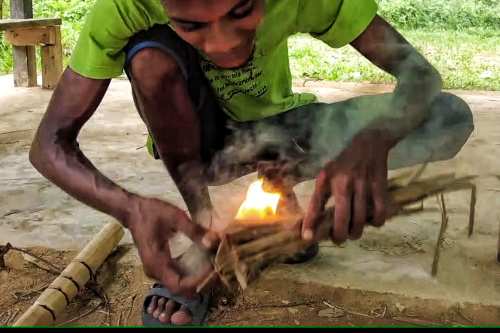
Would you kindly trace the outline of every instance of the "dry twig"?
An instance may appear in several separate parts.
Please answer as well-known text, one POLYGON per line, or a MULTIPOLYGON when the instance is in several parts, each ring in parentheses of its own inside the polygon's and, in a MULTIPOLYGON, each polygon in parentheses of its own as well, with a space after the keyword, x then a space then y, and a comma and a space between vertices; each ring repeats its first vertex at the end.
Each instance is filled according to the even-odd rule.
POLYGON ((469 225, 469 234, 468 232, 469 237, 472 235, 474 227, 475 215, 475 207, 477 198, 476 197, 477 188, 475 184, 471 184, 471 195, 470 206, 469 225))
POLYGON ((41 261, 30 254, 22 253, 22 255, 23 259, 32 264, 50 273, 55 275, 59 275, 61 272, 61 270, 56 268, 54 265, 49 265, 45 262, 41 261))
POLYGON ((35 130, 33 129, 22 129, 24 130, 19 130, 4 132, 0 133, 0 135, 3 135, 10 134, 23 132, 35 130))
POLYGON ((83 318, 96 310, 102 305, 104 304, 104 301, 102 299, 97 305, 88 311, 83 314, 79 316, 62 323, 56 326, 64 326, 79 319, 83 318))
POLYGON ((117 321, 117 322, 116 326, 119 327, 120 325, 120 321, 122 313, 122 312, 121 310, 118 316, 117 321))
POLYGON ((9 251, 17 251, 27 255, 35 259, 35 260, 28 257, 23 256, 26 260, 52 273, 60 274, 61 270, 60 268, 54 265, 48 261, 34 254, 29 251, 15 247, 8 243, 4 246, 0 246, 0 269, 6 268, 5 264, 4 257, 9 251), (36 264, 36 260, 41 262, 44 266, 37 263, 36 264))
POLYGON ((451 320, 445 319, 443 319, 445 323, 449 324, 449 325, 458 327, 462 327, 465 325, 459 324, 451 320))
POLYGON ((14 320, 15 319, 17 315, 20 311, 19 309, 16 309, 16 312, 11 315, 7 321, 6 320, 5 326, 9 326, 10 322, 14 320))
MULTIPOLYGON (((332 305, 331 303, 327 301, 323 301, 323 305, 324 304, 330 308, 333 309, 338 308, 336 309, 340 309, 345 312, 350 314, 364 317, 373 318, 377 318, 380 316, 376 315, 375 316, 357 312, 345 309, 345 308, 332 305)), ((377 309, 372 310, 373 311, 377 309)), ((385 312, 384 313, 385 315, 385 312)))
POLYGON ((396 321, 406 322, 417 326, 441 326, 441 325, 436 323, 421 319, 410 317, 393 317, 392 319, 396 321))
POLYGON ((442 244, 444 238, 444 234, 447 228, 448 222, 448 217, 446 212, 446 208, 443 194, 442 193, 439 195, 437 195, 439 206, 441 213, 441 220, 442 218, 440 232, 439 234, 434 256, 433 261, 431 274, 435 277, 437 274, 439 257, 442 244))
POLYGON ((301 306, 309 306, 315 304, 314 302, 308 302, 304 303, 287 304, 269 305, 262 305, 256 306, 246 307, 246 309, 252 309, 271 308, 289 308, 301 306))
POLYGON ((457 313, 458 314, 466 320, 472 325, 475 325, 473 321, 462 313, 459 306, 458 305, 455 309, 455 310, 457 313))
POLYGON ((20 292, 16 292, 12 293, 12 296, 18 300, 20 299, 22 300, 26 298, 26 297, 32 295, 30 294, 39 293, 39 294, 48 287, 46 285, 35 290, 30 291, 26 293, 19 295, 16 294, 20 292))
POLYGON ((128 325, 128 321, 132 312, 134 304, 134 301, 137 295, 135 293, 131 298, 131 302, 130 309, 128 313, 127 317, 125 321, 124 326, 127 326, 128 325))
POLYGON ((5 316, 7 319, 5 322, 4 320, 4 323, 0 325, 0 327, 5 326, 6 322, 9 318, 10 316, 10 310, 6 311, 5 311, 0 314, 0 319, 5 316))
POLYGON ((110 305, 105 294, 103 294, 103 299, 104 297, 106 307, 107 309, 107 314, 106 312, 107 318, 107 322, 108 326, 111 326, 110 311, 110 305))

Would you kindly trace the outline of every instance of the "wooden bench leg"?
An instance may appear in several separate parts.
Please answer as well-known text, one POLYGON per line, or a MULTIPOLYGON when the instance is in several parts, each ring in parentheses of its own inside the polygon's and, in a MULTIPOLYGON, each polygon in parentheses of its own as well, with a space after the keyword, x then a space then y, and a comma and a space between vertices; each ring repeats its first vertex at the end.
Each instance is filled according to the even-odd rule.
POLYGON ((33 87, 37 86, 37 78, 36 59, 35 46, 13 46, 13 61, 14 87, 33 87))
POLYGON ((63 66, 62 56, 62 52, 61 33, 60 26, 55 26, 55 41, 54 45, 45 45, 41 47, 42 51, 41 57, 42 69, 42 88, 49 89, 55 89, 56 86, 62 74, 63 66))
MULTIPOLYGON (((14 85, 17 87, 32 87, 37 86, 37 80, 36 59, 35 46, 30 46, 20 45, 18 46, 13 46, 13 63, 14 85)), ((10 17, 13 19, 18 19, 33 18, 33 11, 32 0, 10 0, 10 17)), ((3 1, 5 4, 7 1, 3 1)))

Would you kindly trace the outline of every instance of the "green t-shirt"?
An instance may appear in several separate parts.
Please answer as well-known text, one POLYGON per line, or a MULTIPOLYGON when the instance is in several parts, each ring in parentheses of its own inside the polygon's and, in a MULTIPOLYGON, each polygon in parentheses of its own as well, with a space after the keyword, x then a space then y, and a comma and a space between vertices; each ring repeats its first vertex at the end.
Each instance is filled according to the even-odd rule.
MULTIPOLYGON (((373 0, 266 0, 266 12, 257 32, 255 52, 251 60, 239 68, 227 70, 219 68, 200 53, 200 64, 225 112, 235 121, 248 121, 261 119, 310 103, 318 102, 316 96, 309 93, 293 93, 292 88, 292 79, 290 70, 287 41, 288 37, 297 33, 307 33, 334 48, 338 48, 350 43, 364 31, 377 13, 377 3, 373 0)), ((70 60, 70 67, 76 72, 86 77, 98 79, 112 78, 122 74, 125 62, 124 48, 129 38, 140 30, 147 29, 155 24, 163 24, 168 22, 167 14, 159 0, 96 0, 88 16, 70 60)))

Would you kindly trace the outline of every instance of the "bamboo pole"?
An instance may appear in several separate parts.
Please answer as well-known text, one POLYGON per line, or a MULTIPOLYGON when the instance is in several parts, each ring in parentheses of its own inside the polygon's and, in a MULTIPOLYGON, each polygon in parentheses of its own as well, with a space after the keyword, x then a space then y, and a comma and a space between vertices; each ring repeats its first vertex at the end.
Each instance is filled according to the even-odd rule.
POLYGON ((118 222, 112 221, 105 225, 101 230, 83 249, 61 273, 39 297, 34 303, 12 326, 52 326, 57 317, 58 317, 90 279, 93 278, 97 270, 104 261, 115 248, 124 235, 124 229, 118 222))

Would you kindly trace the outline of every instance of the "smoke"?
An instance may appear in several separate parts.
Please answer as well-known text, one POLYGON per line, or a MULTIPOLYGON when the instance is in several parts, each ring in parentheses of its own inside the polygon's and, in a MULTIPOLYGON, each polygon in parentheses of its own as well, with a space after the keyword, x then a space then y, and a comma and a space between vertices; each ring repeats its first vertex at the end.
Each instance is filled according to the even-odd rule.
MULTIPOLYGON (((259 161, 274 161, 300 166, 299 179, 314 179, 316 175, 327 162, 337 157, 349 145, 350 141, 356 134, 378 122, 388 124, 392 116, 395 124, 399 123, 398 118, 390 107, 393 103, 394 93, 361 96, 335 103, 313 103, 261 121, 233 125, 233 133, 225 148, 216 154, 207 173, 210 184, 225 184, 250 173, 255 172, 259 161)), ((425 121, 407 135, 390 151, 388 164, 391 170, 452 158, 461 150, 474 128, 471 110, 465 102, 456 96, 448 93, 441 93, 430 106, 425 121)))
POLYGON ((384 68, 396 76, 397 84, 393 92, 381 94, 359 96, 335 103, 314 102, 258 121, 246 122, 228 122, 228 128, 231 133, 227 138, 224 148, 215 153, 206 171, 205 177, 209 185, 224 185, 256 171, 259 161, 272 161, 296 167, 294 176, 300 181, 314 179, 326 163, 338 157, 356 135, 362 131, 374 129, 391 134, 401 140, 389 153, 388 168, 393 170, 452 158, 460 151, 474 129, 472 113, 468 105, 455 95, 441 92, 442 83, 439 73, 428 63, 426 59, 404 40, 395 37, 392 43, 374 46, 377 51, 381 48, 397 61, 393 69, 384 68))

